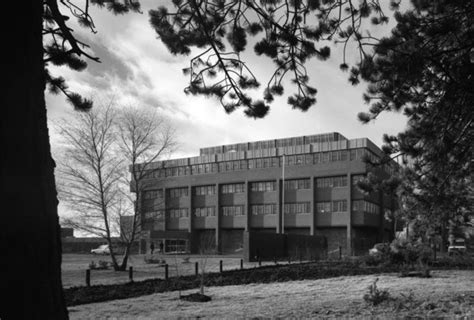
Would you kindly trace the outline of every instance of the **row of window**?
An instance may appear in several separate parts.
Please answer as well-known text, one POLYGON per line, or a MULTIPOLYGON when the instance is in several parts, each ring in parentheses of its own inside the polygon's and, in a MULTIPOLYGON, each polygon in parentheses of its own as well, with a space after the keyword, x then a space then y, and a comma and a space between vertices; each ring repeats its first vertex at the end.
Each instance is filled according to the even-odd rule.
POLYGON ((216 211, 214 206, 209 206, 211 207, 202 207, 194 208, 193 211, 193 215, 196 217, 207 217, 216 216, 216 211))
POLYGON ((238 205, 234 206, 224 206, 220 209, 222 209, 222 215, 225 216, 240 216, 245 215, 244 206, 242 205, 238 205))
POLYGON ((287 214, 301 214, 310 213, 311 211, 310 202, 300 202, 298 203, 285 203, 284 206, 284 213, 287 214))
POLYGON ((194 195, 214 195, 216 192, 216 186, 214 185, 206 185, 208 186, 204 186, 194 187, 193 189, 194 195))
POLYGON ((261 182, 254 182, 250 183, 250 190, 254 192, 262 192, 275 191, 276 189, 276 182, 274 181, 265 181, 261 182))
MULTIPOLYGON (((333 201, 316 202, 316 212, 319 213, 344 212, 348 212, 347 200, 335 200, 333 201)), ((298 202, 296 203, 285 203, 284 208, 285 214, 303 214, 312 212, 310 202, 298 202)), ((364 200, 354 200, 352 203, 352 211, 361 211, 369 213, 378 214, 380 211, 380 206, 364 200)), ((268 204, 255 204, 250 206, 250 211, 252 215, 263 215, 278 214, 276 203, 270 203, 268 204)), ((223 216, 238 216, 245 215, 245 210, 243 205, 237 205, 233 206, 225 206, 221 207, 223 216)), ((216 216, 216 210, 214 205, 209 207, 201 207, 193 209, 193 215, 197 217, 209 217, 216 216)), ((188 210, 187 208, 177 208, 167 210, 169 218, 185 218, 189 217, 188 210)), ((163 219, 164 215, 162 210, 157 210, 144 213, 145 219, 153 219, 158 220, 163 219)))
POLYGON ((250 211, 252 215, 266 215, 277 214, 277 205, 273 203, 274 204, 261 204, 251 205, 250 207, 250 211))
POLYGON ((187 208, 178 208, 174 209, 168 209, 168 214, 170 218, 185 218, 189 217, 189 212, 187 208))
POLYGON ((310 189, 311 187, 309 178, 302 178, 304 179, 299 179, 285 180, 285 190, 289 190, 306 189, 310 189))
POLYGON ((296 147, 301 147, 313 143, 333 142, 334 141, 340 140, 339 134, 335 133, 328 133, 330 134, 325 134, 309 136, 295 137, 282 139, 258 141, 245 143, 240 143, 228 145, 214 147, 210 147, 201 149, 201 155, 209 155, 218 154, 224 152, 236 152, 264 150, 275 148, 296 147))
MULTIPOLYGON (((282 167, 283 163, 282 157, 267 157, 265 158, 227 161, 223 162, 215 163, 198 164, 187 166, 179 166, 167 168, 151 170, 146 174, 146 178, 157 178, 173 176, 180 176, 213 173, 244 170, 258 168, 282 167)), ((304 165, 309 165, 339 161, 356 160, 360 161, 366 156, 373 160, 379 159, 376 155, 369 150, 364 148, 343 150, 313 153, 309 154, 289 155, 285 156, 285 166, 304 165)))
POLYGON ((149 220, 161 220, 164 218, 164 214, 163 210, 157 210, 155 211, 149 211, 144 213, 144 219, 149 220))
MULTIPOLYGON (((316 179, 316 188, 324 188, 347 187, 348 183, 347 176, 339 176, 319 178, 316 179)), ((309 178, 303 178, 301 179, 295 179, 285 180, 285 190, 311 189, 311 183, 309 178)), ((260 182, 254 182, 250 183, 250 190, 254 192, 259 192, 276 191, 276 181, 262 181, 260 182)), ((221 186, 221 194, 240 193, 245 193, 245 183, 236 183, 234 184, 226 184, 221 186)), ((193 193, 196 195, 214 195, 216 192, 216 185, 208 185, 206 186, 193 187, 193 193)), ((167 189, 168 195, 170 198, 188 196, 188 188, 186 187, 167 189)), ((150 199, 161 198, 163 194, 162 189, 157 190, 144 191, 144 199, 150 199)), ((357 182, 364 179, 365 175, 353 175, 351 183, 355 186, 357 182)))
POLYGON ((356 201, 352 201, 352 210, 355 211, 361 211, 374 214, 379 214, 380 212, 380 206, 376 204, 363 200, 354 200, 356 201))
POLYGON ((163 190, 161 189, 157 189, 159 190, 152 190, 144 191, 143 194, 143 199, 151 199, 162 198, 163 196, 163 190))
POLYGON ((176 188, 168 189, 168 197, 173 198, 181 197, 186 196, 188 196, 188 188, 186 187, 179 187, 181 188, 176 188))
POLYGON ((223 194, 238 193, 244 193, 245 191, 245 184, 243 183, 237 183, 235 184, 230 184, 222 185, 221 189, 221 193, 223 194))
POLYGON ((348 211, 347 204, 347 200, 336 200, 334 201, 316 202, 316 212, 319 213, 344 212, 348 211))
POLYGON ((328 188, 343 187, 347 187, 348 183, 347 178, 347 176, 336 176, 334 177, 317 178, 316 181, 316 187, 319 188, 328 188))

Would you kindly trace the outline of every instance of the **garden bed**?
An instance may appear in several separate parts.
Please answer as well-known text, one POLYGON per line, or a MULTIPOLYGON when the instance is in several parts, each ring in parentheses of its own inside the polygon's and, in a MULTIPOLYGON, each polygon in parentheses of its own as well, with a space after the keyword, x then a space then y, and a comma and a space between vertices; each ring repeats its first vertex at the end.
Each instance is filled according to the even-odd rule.
MULTIPOLYGON (((205 287, 216 286, 238 285, 254 283, 267 283, 297 280, 322 279, 343 276, 365 275, 398 272, 400 268, 392 265, 386 266, 365 266, 356 261, 336 261, 332 262, 316 262, 288 265, 267 266, 250 269, 226 271, 219 273, 210 273, 205 275, 205 287)), ((154 279, 117 285, 100 285, 88 287, 74 287, 65 289, 66 303, 70 306, 118 299, 122 299, 163 292, 198 288, 200 284, 200 278, 193 275, 167 279, 154 279)), ((447 267, 448 263, 440 263, 440 266, 432 266, 433 269, 473 269, 472 264, 465 264, 454 267, 447 267)))

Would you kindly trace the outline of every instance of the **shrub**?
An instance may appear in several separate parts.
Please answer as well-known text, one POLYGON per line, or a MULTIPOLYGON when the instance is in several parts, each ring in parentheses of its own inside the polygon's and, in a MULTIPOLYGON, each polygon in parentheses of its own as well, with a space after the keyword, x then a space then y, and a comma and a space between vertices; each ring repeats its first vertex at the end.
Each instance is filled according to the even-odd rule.
POLYGON ((97 268, 97 264, 93 261, 92 260, 89 264, 89 269, 93 270, 97 268))
POLYGON ((432 253, 431 248, 427 245, 421 242, 411 242, 411 241, 395 239, 390 246, 390 257, 391 263, 396 264, 405 264, 413 266, 417 263, 425 264, 430 262, 432 253))
POLYGON ((150 264, 166 264, 166 261, 167 260, 154 257, 146 257, 145 255, 144 259, 145 263, 150 264))
POLYGON ((380 257, 381 259, 380 255, 365 255, 363 258, 364 264, 368 266, 376 266, 380 264, 381 262, 380 257))
POLYGON ((110 265, 109 262, 105 261, 99 260, 97 264, 95 261, 91 261, 91 262, 89 265, 89 269, 94 270, 104 270, 108 269, 110 265))
POLYGON ((430 262, 430 265, 434 267, 438 267, 459 268, 474 268, 474 257, 467 255, 455 255, 457 256, 441 257, 434 261, 430 262))
POLYGON ((384 301, 388 300, 390 296, 389 292, 386 290, 380 290, 377 286, 376 284, 378 280, 378 278, 376 278, 372 284, 368 287, 368 291, 363 297, 365 302, 366 302, 374 306, 378 305, 379 304, 384 301))

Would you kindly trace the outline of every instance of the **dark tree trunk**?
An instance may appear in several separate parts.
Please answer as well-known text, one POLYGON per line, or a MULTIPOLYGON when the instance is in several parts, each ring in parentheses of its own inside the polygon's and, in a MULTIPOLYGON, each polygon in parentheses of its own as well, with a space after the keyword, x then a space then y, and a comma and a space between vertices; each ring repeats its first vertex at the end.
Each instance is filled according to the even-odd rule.
POLYGON ((5 81, 4 91, 1 95, 1 125, 2 199, 0 238, 0 291, 2 298, 0 305, 0 319, 68 319, 61 282, 61 244, 54 173, 54 163, 51 157, 44 94, 45 84, 44 75, 42 33, 42 23, 43 1, 10 1, 3 10, 13 15, 12 19, 3 18, 3 53, 7 55, 2 62, 2 75, 5 81))

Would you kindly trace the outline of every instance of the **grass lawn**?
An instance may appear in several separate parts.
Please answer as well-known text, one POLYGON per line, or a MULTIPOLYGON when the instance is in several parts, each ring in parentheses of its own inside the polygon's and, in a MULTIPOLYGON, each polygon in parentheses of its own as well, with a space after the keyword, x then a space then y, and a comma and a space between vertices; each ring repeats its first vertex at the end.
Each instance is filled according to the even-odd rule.
MULTIPOLYGON (((396 274, 349 276, 325 279, 281 282, 276 283, 213 287, 206 288, 206 294, 212 296, 212 301, 203 303, 183 301, 179 300, 177 291, 154 294, 135 298, 88 304, 69 307, 70 319, 168 319, 191 318, 226 319, 247 318, 307 318, 394 319, 405 318, 474 319, 474 270, 437 270, 432 272, 432 278, 401 278, 396 274), (367 288, 376 278, 380 278, 376 285, 382 290, 388 290, 390 299, 376 306, 371 306, 364 301, 363 296, 368 292, 367 288)), ((181 292, 185 295, 198 291, 194 289, 181 292)))
MULTIPOLYGON (((67 288, 86 285, 85 278, 89 263, 92 261, 98 262, 100 260, 111 262, 110 256, 101 256, 89 254, 63 254, 62 263, 62 275, 63 287, 67 288)), ((156 254, 154 257, 166 260, 169 266, 169 277, 175 277, 178 271, 180 275, 191 275, 195 274, 195 262, 201 263, 201 256, 197 255, 164 255, 156 254), (189 257, 189 263, 184 263, 185 257, 189 257)), ((163 279, 165 275, 165 268, 155 264, 149 264, 145 263, 145 254, 131 255, 128 266, 133 266, 133 277, 134 281, 139 281, 148 279, 159 278, 163 279)), ((129 282, 128 270, 125 272, 116 272, 111 269, 107 270, 91 270, 91 285, 106 284, 116 284, 129 282)), ((206 272, 219 272, 219 261, 223 260, 223 270, 240 269, 240 256, 209 256, 206 262, 206 272)), ((244 262, 244 268, 253 268, 259 265, 257 262, 244 262)), ((273 265, 273 262, 262 262, 262 265, 273 265)))

